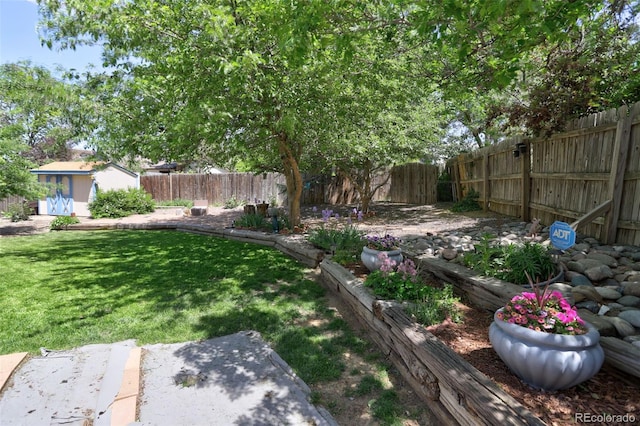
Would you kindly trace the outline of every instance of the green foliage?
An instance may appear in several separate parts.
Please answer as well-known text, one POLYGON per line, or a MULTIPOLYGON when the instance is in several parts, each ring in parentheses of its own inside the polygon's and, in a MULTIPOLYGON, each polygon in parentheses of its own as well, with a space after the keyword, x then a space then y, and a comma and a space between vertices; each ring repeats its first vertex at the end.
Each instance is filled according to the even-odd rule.
POLYGON ((323 225, 310 231, 307 240, 315 246, 324 250, 329 253, 333 254, 332 260, 343 265, 353 263, 359 260, 360 254, 365 243, 364 236, 364 232, 357 229, 354 225, 348 224, 342 227, 336 226, 326 226, 323 225))
POLYGON ((414 301, 422 299, 424 294, 428 291, 426 286, 417 280, 405 278, 402 274, 395 272, 384 272, 380 270, 376 270, 367 275, 364 285, 371 288, 375 295, 383 299, 403 301, 407 300, 414 301))
POLYGON ((243 204, 243 202, 238 200, 237 200, 235 196, 232 196, 224 202, 224 208, 227 209, 233 209, 243 204))
POLYGON ((378 398, 373 399, 369 402, 369 406, 372 411, 373 416, 383 422, 383 424, 395 424, 398 416, 402 414, 400 410, 399 397, 395 390, 387 389, 382 392, 378 398))
POLYGON ((156 201, 156 206, 169 207, 175 206, 178 207, 184 207, 189 208, 193 207, 193 202, 192 200, 182 199, 174 199, 172 200, 156 201))
POLYGON ((463 199, 455 203, 451 208, 451 212, 464 212, 482 210, 478 202, 479 196, 480 194, 472 188, 467 193, 463 199))
MULTIPOLYGON (((24 144, 24 148, 19 149, 26 160, 39 164, 54 160, 65 160, 68 156, 69 147, 79 140, 84 140, 92 131, 91 119, 93 108, 92 97, 82 95, 82 85, 68 83, 53 77, 47 68, 34 65, 27 61, 0 65, 0 135, 0 140, 7 138, 15 145, 24 144)), ((3 191, 0 187, 0 199, 3 191)), ((0 165, 0 171, 4 166, 0 165)))
POLYGON ((520 244, 499 245, 494 242, 491 235, 486 234, 475 248, 475 252, 466 252, 463 256, 463 264, 468 267, 486 276, 492 276, 511 283, 523 285, 528 283, 527 273, 535 282, 545 281, 554 276, 557 270, 557 265, 552 256, 549 248, 537 243, 527 242, 520 244))
POLYGON ((12 129, 13 126, 0 126, 0 200, 12 195, 23 196, 27 198, 38 198, 44 194, 44 187, 37 182, 37 175, 30 173, 30 169, 37 165, 26 158, 23 154, 28 150, 28 146, 22 143, 19 138, 12 129))
POLYGON ((325 227, 323 225, 310 231, 307 239, 315 246, 323 249, 328 252, 334 252, 338 250, 361 250, 365 243, 363 231, 358 230, 356 226, 352 225, 347 225, 343 227, 325 227))
POLYGON ((3 212, 3 216, 10 219, 12 223, 13 222, 24 221, 28 220, 30 215, 34 213, 26 202, 22 203, 16 203, 8 205, 7 211, 3 212))
POLYGON ((58 230, 67 229, 69 225, 80 223, 80 221, 77 217, 67 216, 58 216, 50 223, 50 230, 58 230))
POLYGON ((235 220, 234 226, 241 228, 246 228, 258 230, 272 230, 272 225, 270 221, 266 218, 260 214, 252 213, 254 214, 244 214, 235 220))
POLYGON ((124 217, 135 214, 143 214, 153 212, 155 205, 151 196, 142 189, 129 188, 125 189, 102 191, 98 191, 95 200, 89 203, 89 210, 93 218, 117 218, 124 217))
POLYGON ((408 313, 420 324, 427 326, 442 323, 446 318, 454 322, 458 322, 462 321, 462 313, 458 307, 459 299, 454 295, 452 285, 446 284, 443 288, 427 287, 428 289, 424 295, 424 299, 420 302, 412 305, 407 308, 408 313))

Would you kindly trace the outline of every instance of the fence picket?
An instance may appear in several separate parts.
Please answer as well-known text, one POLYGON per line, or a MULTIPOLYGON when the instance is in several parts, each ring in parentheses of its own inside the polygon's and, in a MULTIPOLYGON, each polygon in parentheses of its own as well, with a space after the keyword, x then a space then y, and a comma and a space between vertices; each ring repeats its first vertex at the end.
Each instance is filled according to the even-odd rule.
POLYGON ((566 131, 549 136, 536 138, 529 142, 530 161, 525 165, 521 158, 516 158, 511 154, 519 138, 514 138, 469 154, 460 155, 448 163, 449 174, 456 179, 456 187, 475 188, 480 194, 480 200, 484 197, 482 186, 477 184, 474 163, 481 163, 484 156, 488 156, 488 203, 491 211, 511 216, 531 218, 539 218, 543 224, 549 225, 557 220, 572 221, 584 215, 597 206, 611 198, 615 188, 622 189, 618 211, 611 210, 604 219, 599 218, 578 231, 584 234, 623 244, 639 244, 640 238, 640 102, 629 108, 631 128, 624 140, 616 142, 619 121, 627 116, 627 108, 614 109, 574 120, 567 124, 566 131), (522 192, 522 176, 512 174, 516 167, 526 167, 530 169, 528 203, 524 206, 521 201, 527 199, 522 192), (626 147, 627 153, 626 161, 614 170, 616 162, 621 153, 621 146, 626 147), (607 220, 616 222, 608 225, 609 231, 604 231, 607 220), (610 176, 619 175, 618 183, 610 176))

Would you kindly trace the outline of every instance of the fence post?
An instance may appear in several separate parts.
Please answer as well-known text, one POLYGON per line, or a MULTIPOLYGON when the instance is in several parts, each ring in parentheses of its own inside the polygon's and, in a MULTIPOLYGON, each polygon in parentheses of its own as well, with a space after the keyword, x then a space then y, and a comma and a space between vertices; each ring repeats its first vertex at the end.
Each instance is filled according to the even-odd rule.
POLYGON ((531 194, 530 195, 531 187, 530 177, 531 167, 531 162, 530 158, 532 148, 530 141, 522 140, 526 147, 525 153, 521 153, 521 203, 520 216, 522 221, 528 222, 530 218, 529 209, 529 205, 531 194))
POLYGON ((489 178, 490 174, 489 161, 489 154, 486 149, 483 158, 483 211, 489 211, 490 189, 490 183, 489 178))
POLYGON ((624 174, 626 169, 627 159, 631 137, 631 127, 634 117, 640 110, 640 104, 635 104, 633 110, 629 112, 627 106, 623 106, 618 110, 619 116, 617 124, 608 190, 608 199, 612 202, 611 207, 606 215, 603 230, 602 240, 606 244, 612 244, 616 238, 616 233, 620 212, 620 207, 624 182, 624 174))

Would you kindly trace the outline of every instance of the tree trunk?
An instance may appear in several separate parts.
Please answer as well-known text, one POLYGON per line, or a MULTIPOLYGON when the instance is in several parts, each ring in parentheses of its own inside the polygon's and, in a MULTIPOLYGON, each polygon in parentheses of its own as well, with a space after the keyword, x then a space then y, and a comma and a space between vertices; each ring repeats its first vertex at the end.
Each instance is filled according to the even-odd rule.
POLYGON ((288 137, 286 133, 280 132, 278 135, 278 148, 283 164, 283 171, 286 180, 287 194, 287 204, 291 226, 296 226, 300 224, 300 207, 302 192, 302 177, 299 169, 298 160, 294 154, 288 137))

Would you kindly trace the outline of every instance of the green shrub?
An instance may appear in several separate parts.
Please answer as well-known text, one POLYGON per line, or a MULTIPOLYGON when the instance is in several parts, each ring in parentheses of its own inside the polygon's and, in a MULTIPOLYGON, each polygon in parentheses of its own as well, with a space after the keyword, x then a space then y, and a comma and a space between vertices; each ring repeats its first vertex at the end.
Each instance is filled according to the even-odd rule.
POLYGON ((534 282, 540 282, 545 281, 554 276, 557 270, 557 265, 552 256, 550 248, 537 243, 527 242, 521 245, 517 244, 512 244, 504 246, 496 244, 491 235, 486 234, 475 248, 475 252, 468 252, 464 254, 462 260, 464 265, 486 276, 492 276, 516 284, 523 285, 528 283, 527 273, 531 276, 534 282))
POLYGON ((67 216, 58 216, 50 223, 50 230, 56 230, 67 229, 69 225, 74 224, 81 223, 77 217, 67 216))
POLYGON ((236 227, 247 228, 259 230, 271 230, 272 228, 271 222, 266 218, 259 214, 244 214, 234 221, 234 226, 236 227))
POLYGON ((464 212, 482 210, 478 202, 479 197, 479 193, 473 189, 470 189, 463 199, 457 202, 452 206, 451 211, 454 212, 464 212))
POLYGON ((25 221, 28 220, 30 215, 33 214, 33 210, 29 207, 27 203, 15 203, 9 205, 6 212, 3 212, 3 216, 10 219, 11 222, 25 221))
POLYGON ((93 218, 117 218, 124 217, 135 214, 142 214, 149 213, 154 211, 154 203, 150 195, 142 189, 129 188, 125 189, 104 191, 98 191, 95 200, 90 203, 88 207, 93 218))
POLYGON ((365 278, 364 285, 371 288, 376 296, 387 300, 410 301, 419 301, 423 299, 429 290, 429 287, 422 283, 414 262, 410 259, 405 259, 398 266, 391 259, 385 258, 380 269, 372 272, 365 278))
POLYGON ((388 260, 383 261, 382 267, 378 270, 371 272, 364 281, 364 285, 371 288, 376 296, 388 300, 407 301, 412 303, 407 309, 408 313, 414 317, 417 322, 426 326, 439 323, 448 318, 455 322, 460 322, 461 314, 458 305, 459 299, 454 296, 452 285, 447 285, 442 288, 438 288, 427 285, 422 281, 413 261, 410 259, 406 259, 398 265, 388 260))
POLYGON ((307 238, 308 241, 315 246, 333 254, 333 260, 338 263, 344 265, 356 262, 359 260, 362 248, 365 244, 364 236, 364 232, 358 230, 355 226, 349 224, 341 228, 320 226, 322 227, 311 230, 307 238))
POLYGON ((425 326, 442 323, 447 318, 456 323, 462 321, 462 314, 458 306, 459 298, 455 297, 451 284, 447 284, 442 288, 428 287, 424 294, 423 300, 407 308, 408 313, 419 323, 425 326))
POLYGON ((237 200, 235 196, 232 196, 232 197, 225 201, 223 209, 233 209, 243 204, 242 203, 242 202, 238 200, 237 200))

